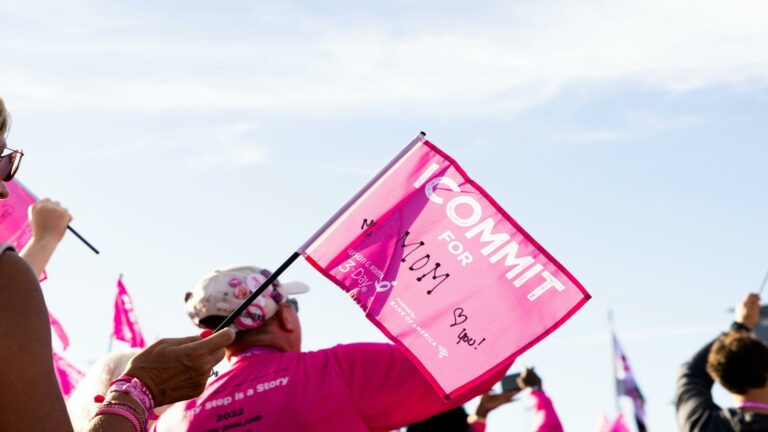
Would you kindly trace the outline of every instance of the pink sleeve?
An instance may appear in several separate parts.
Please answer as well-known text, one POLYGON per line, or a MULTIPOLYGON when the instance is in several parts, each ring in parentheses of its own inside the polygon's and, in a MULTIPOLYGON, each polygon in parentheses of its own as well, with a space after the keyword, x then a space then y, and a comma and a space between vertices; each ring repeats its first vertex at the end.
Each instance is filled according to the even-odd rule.
POLYGON ((361 343, 359 344, 339 345, 333 348, 336 362, 356 403, 356 407, 369 428, 373 430, 391 430, 414 423, 463 404, 475 396, 488 390, 504 375, 506 368, 467 391, 463 397, 446 401, 441 397, 417 368, 394 344, 361 343))
POLYGON ((472 424, 471 425, 471 432, 485 432, 486 428, 486 423, 477 422, 472 424))
POLYGON ((552 401, 549 398, 542 390, 535 390, 530 393, 534 401, 534 419, 533 430, 536 432, 563 432, 563 429, 553 405, 552 401))

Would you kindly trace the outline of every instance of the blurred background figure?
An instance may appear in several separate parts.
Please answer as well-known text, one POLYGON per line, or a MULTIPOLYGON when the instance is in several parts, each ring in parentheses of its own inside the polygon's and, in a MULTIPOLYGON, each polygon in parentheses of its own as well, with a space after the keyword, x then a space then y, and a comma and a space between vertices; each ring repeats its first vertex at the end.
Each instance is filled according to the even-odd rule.
POLYGON ((527 368, 517 379, 519 389, 496 394, 489 392, 483 394, 474 415, 469 416, 463 406, 442 413, 408 427, 407 432, 485 432, 487 419, 490 412, 503 405, 511 402, 513 397, 524 390, 530 390, 530 396, 533 402, 534 418, 532 430, 536 432, 562 432, 563 429, 552 402, 543 390, 541 378, 536 374, 533 368, 527 368))
POLYGON ((760 320, 760 297, 756 294, 749 294, 735 309, 735 320, 729 331, 706 345, 682 366, 678 379, 676 405, 679 426, 682 432, 725 432, 764 431, 768 430, 768 346, 750 332, 760 320), (722 385, 731 395, 736 404, 735 408, 723 409, 714 402, 711 391, 715 381, 722 385))

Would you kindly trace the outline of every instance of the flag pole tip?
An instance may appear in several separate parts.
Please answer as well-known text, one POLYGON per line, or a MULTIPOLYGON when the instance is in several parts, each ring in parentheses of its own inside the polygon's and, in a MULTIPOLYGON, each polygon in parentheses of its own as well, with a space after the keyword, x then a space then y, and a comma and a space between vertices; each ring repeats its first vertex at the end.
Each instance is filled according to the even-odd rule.
POLYGON ((424 136, 425 137, 426 137, 426 133, 424 131, 420 131, 420 135, 424 136))

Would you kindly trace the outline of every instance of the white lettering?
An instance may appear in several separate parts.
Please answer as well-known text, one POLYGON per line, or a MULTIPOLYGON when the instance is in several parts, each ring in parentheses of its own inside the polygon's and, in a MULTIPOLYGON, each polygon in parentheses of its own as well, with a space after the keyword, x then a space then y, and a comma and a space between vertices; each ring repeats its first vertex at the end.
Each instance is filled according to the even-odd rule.
POLYGON ((482 215, 482 209, 476 200, 468 196, 460 196, 451 200, 446 207, 446 212, 449 218, 457 225, 463 227, 467 227, 476 224, 482 215), (468 204, 472 209, 471 217, 466 218, 460 217, 456 211, 459 204, 468 204))
POLYGON ((528 295, 528 300, 533 301, 545 292, 551 287, 555 287, 557 291, 561 292, 566 288, 559 280, 555 278, 547 271, 543 271, 541 275, 544 277, 545 281, 543 284, 538 287, 528 295))
POLYGON ((416 181, 413 185, 415 187, 413 188, 418 188, 422 186, 431 175, 439 168, 438 164, 433 163, 416 181))
POLYGON ((519 245, 514 241, 512 241, 490 258, 490 263, 495 263, 501 259, 506 254, 506 258, 504 264, 506 266, 516 265, 510 271, 506 273, 506 277, 511 280, 515 276, 535 261, 531 256, 516 257, 519 247, 519 245))
POLYGON ((468 238, 474 237, 477 233, 481 233, 480 242, 493 242, 481 250, 482 255, 487 255, 499 247, 508 240, 511 238, 508 233, 500 233, 492 234, 492 230, 494 226, 494 222, 490 217, 466 232, 465 236, 468 238))
POLYGON ((444 199, 436 195, 435 190, 440 183, 446 184, 449 188, 455 192, 460 192, 460 189, 455 181, 447 177, 437 177, 429 182, 426 186, 425 189, 426 196, 432 201, 438 204, 442 204, 444 201, 444 199))

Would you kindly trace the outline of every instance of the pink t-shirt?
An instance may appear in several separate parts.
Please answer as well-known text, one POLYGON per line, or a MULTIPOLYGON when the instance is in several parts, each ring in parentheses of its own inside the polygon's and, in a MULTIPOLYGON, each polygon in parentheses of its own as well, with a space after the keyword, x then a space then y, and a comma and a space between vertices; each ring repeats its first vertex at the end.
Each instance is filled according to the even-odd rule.
POLYGON ((352 432, 389 431, 424 419, 462 404, 476 395, 486 391, 503 376, 504 370, 468 391, 464 398, 455 398, 448 402, 442 399, 408 358, 393 344, 361 343, 337 346, 314 352, 281 352, 264 348, 252 348, 232 357, 230 368, 211 381, 199 398, 174 405, 161 416, 155 427, 156 432, 200 431, 211 432, 235 431, 240 432, 275 431, 352 432))

